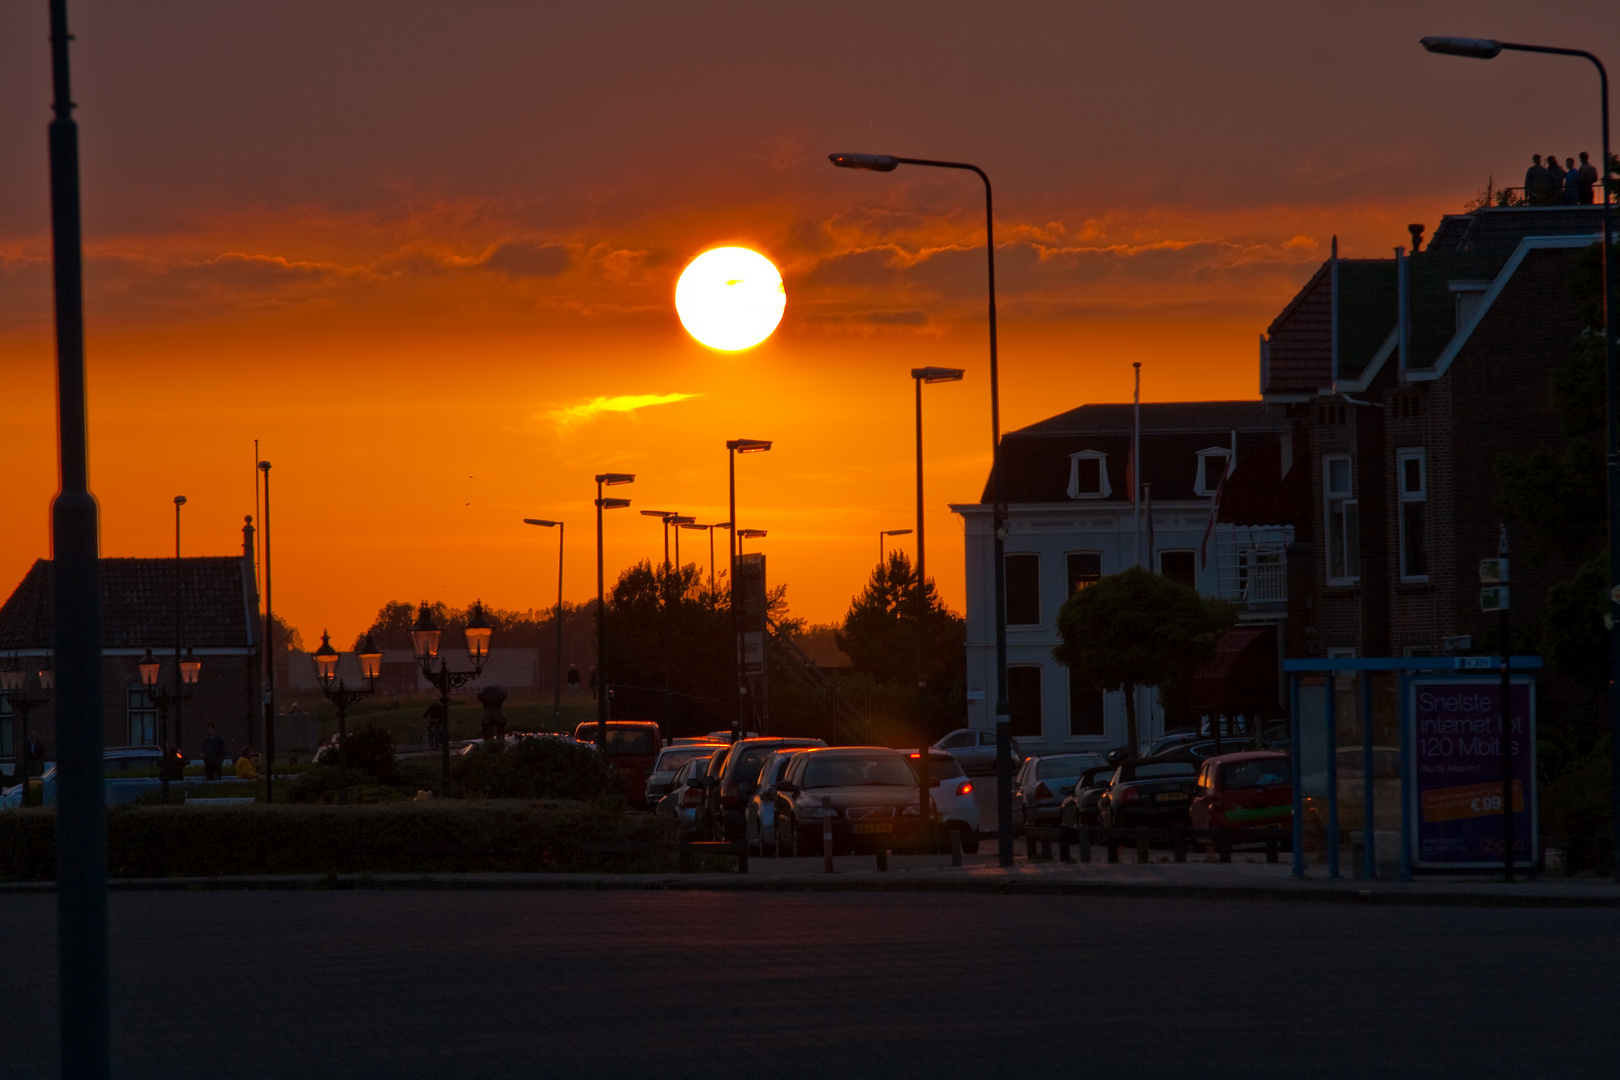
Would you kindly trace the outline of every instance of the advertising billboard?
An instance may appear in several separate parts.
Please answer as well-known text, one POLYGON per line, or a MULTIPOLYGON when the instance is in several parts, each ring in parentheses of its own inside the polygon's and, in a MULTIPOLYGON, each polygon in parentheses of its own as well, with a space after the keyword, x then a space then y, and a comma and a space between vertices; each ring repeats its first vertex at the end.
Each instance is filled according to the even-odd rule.
MULTIPOLYGON (((1499 868, 1503 862, 1500 676, 1417 676, 1408 680, 1406 710, 1411 783, 1409 787, 1414 865, 1424 869, 1499 868)), ((1508 737, 1512 748, 1512 808, 1515 864, 1526 865, 1535 859, 1537 839, 1535 775, 1535 701, 1533 680, 1528 676, 1514 676, 1511 688, 1508 737)))

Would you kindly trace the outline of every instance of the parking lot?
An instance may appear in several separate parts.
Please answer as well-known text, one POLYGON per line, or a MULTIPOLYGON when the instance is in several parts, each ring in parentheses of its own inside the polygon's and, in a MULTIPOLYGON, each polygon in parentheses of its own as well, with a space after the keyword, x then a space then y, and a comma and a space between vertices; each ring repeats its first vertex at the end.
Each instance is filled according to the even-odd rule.
MULTIPOLYGON (((592 1077, 1080 1075, 1297 1077, 1434 1076, 1610 1076, 1619 1046, 1609 989, 1620 921, 1613 910, 1438 909, 1162 899, 685 892, 219 892, 116 893, 111 898, 116 1075, 128 1077, 592 1077)), ((12 933, 7 967, 29 973, 30 992, 14 994, 0 1013, 0 1077, 54 1076, 54 896, 0 894, 0 918, 12 933)))

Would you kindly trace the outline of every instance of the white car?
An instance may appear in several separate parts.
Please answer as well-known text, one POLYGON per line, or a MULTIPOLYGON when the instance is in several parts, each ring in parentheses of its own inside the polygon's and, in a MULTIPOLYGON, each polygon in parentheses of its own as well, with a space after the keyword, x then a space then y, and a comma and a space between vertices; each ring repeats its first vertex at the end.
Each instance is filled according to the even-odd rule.
POLYGON ((655 807, 659 800, 671 792, 674 775, 683 763, 700 757, 706 760, 724 745, 713 741, 675 740, 672 744, 661 749, 648 775, 645 790, 645 803, 650 808, 655 807))
MULTIPOLYGON (((929 776, 931 787, 931 799, 941 822, 949 829, 960 833, 963 854, 974 854, 978 851, 981 811, 975 785, 968 779, 960 762, 950 754, 934 750, 929 755, 929 776)), ((914 750, 903 751, 915 768, 919 753, 914 750)))
MULTIPOLYGON (((932 750, 951 754, 968 774, 991 774, 995 773, 996 745, 996 732, 968 729, 958 729, 941 738, 932 746, 932 750)), ((1016 739, 1011 739, 1010 752, 1015 771, 1023 760, 1016 739)))
POLYGON ((751 853, 767 857, 774 856, 777 849, 775 821, 775 784, 781 777, 791 759, 804 748, 795 747, 772 752, 762 765, 759 777, 745 810, 745 838, 751 853))

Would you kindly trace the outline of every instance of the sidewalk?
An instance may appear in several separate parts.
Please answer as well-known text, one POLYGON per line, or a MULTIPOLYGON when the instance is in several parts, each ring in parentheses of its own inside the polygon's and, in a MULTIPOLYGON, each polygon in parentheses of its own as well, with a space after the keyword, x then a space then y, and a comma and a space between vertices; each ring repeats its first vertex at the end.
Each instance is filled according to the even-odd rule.
MULTIPOLYGON (((556 873, 297 875, 125 880, 110 883, 113 891, 358 889, 367 890, 611 890, 967 893, 1276 900, 1339 903, 1527 907, 1620 907, 1620 887, 1603 878, 1547 878, 1508 884, 1486 877, 1425 878, 1409 883, 1394 881, 1327 880, 1325 868, 1311 867, 1304 881, 1292 878, 1290 865, 1235 856, 1233 862, 1072 863, 1017 859, 1012 867, 1001 869, 993 854, 965 857, 963 867, 951 868, 948 856, 892 856, 887 871, 878 871, 873 856, 841 856, 835 860, 835 873, 825 874, 821 858, 750 859, 749 873, 564 874, 556 873)), ((54 882, 0 884, 0 894, 54 891, 54 882)))

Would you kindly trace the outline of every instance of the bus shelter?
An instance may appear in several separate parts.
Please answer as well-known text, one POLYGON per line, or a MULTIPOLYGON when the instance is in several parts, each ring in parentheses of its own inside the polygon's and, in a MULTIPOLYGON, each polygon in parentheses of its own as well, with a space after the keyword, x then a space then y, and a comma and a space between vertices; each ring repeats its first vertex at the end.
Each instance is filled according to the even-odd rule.
MULTIPOLYGON (((1297 658, 1282 662, 1289 684, 1293 822, 1293 877, 1304 877, 1308 836, 1324 835, 1328 878, 1340 878, 1341 828, 1361 838, 1362 877, 1376 878, 1380 833, 1385 844, 1399 839, 1399 879, 1409 882, 1417 872, 1466 871, 1503 865, 1501 737, 1501 657, 1297 658)), ((1538 842, 1535 791, 1535 672, 1543 666, 1540 656, 1510 656, 1511 693, 1507 736, 1512 752, 1512 810, 1515 864, 1528 867, 1535 863, 1538 842)))

